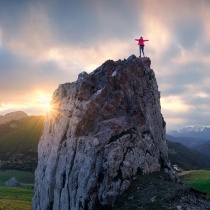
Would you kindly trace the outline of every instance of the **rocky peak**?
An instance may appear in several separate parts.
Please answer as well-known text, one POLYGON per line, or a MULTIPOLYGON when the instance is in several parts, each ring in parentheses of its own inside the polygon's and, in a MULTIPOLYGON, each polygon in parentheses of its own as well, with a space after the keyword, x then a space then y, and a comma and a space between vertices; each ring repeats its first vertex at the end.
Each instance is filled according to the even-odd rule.
POLYGON ((90 210, 100 206, 110 206, 114 204, 117 197, 125 192, 132 183, 132 178, 137 174, 145 174, 157 171, 164 170, 169 173, 172 179, 176 179, 176 175, 172 168, 168 159, 168 149, 165 137, 165 123, 161 114, 160 101, 160 96, 154 72, 150 67, 151 62, 149 58, 138 58, 133 55, 127 59, 116 61, 108 60, 98 68, 90 74, 83 72, 79 75, 77 81, 60 85, 58 89, 54 92, 52 103, 53 108, 46 118, 45 128, 38 147, 38 166, 36 170, 35 181, 35 194, 33 200, 33 209, 53 209, 90 210))
POLYGON ((15 120, 19 120, 25 117, 29 117, 28 116, 25 112, 21 111, 15 111, 17 112, 12 112, 8 113, 3 116, 1 114, 0 119, 0 124, 4 124, 11 121, 15 120))

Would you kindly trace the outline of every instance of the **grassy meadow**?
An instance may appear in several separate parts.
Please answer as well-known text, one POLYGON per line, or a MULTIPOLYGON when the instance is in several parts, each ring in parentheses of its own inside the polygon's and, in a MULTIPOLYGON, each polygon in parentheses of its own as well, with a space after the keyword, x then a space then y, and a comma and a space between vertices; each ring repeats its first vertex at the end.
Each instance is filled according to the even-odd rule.
POLYGON ((193 171, 187 171, 180 173, 181 179, 185 184, 190 186, 196 189, 206 192, 209 198, 210 198, 210 170, 197 170, 193 171))
MULTIPOLYGON (((0 209, 11 210, 31 210, 31 202, 34 192, 34 175, 32 172, 28 172, 13 170, 8 170, 4 171, 0 171, 0 209), (16 177, 23 187, 9 188, 4 186, 6 181, 13 177, 16 177)), ((158 174, 157 175, 153 174, 145 176, 141 176, 138 181, 138 177, 134 182, 134 186, 129 189, 127 197, 134 197, 138 200, 132 199, 131 201, 123 196, 121 202, 127 205, 121 208, 126 209, 134 208, 134 206, 139 206, 139 210, 140 209, 144 209, 144 207, 148 209, 157 209, 157 206, 161 206, 161 204, 158 200, 155 202, 147 202, 147 200, 153 196, 152 182, 156 187, 158 191, 158 197, 166 199, 169 194, 175 192, 176 188, 181 188, 185 186, 181 185, 176 185, 173 183, 165 181, 159 178, 164 176, 164 174, 158 174), (136 190, 138 185, 141 185, 141 190, 136 190), (156 176, 158 178, 156 181, 156 176)), ((185 183, 186 187, 192 187, 199 190, 206 192, 210 198, 210 170, 196 170, 194 171, 185 171, 180 174, 181 180, 185 183)), ((162 207, 159 209, 166 209, 162 207)), ((118 209, 117 207, 113 209, 118 209)))
POLYGON ((31 202, 34 192, 34 175, 32 172, 28 172, 13 170, 8 170, 4 171, 0 171, 0 209, 3 210, 30 210, 31 208, 31 202), (22 187, 6 187, 4 186, 6 181, 13 177, 16 177, 19 182, 21 183, 22 187))

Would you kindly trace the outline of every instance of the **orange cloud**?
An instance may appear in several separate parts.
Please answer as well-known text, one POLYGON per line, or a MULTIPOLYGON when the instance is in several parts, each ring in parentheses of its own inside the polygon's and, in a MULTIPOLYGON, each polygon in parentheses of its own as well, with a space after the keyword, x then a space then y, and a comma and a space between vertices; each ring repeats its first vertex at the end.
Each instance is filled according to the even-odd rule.
MULTIPOLYGON (((111 59, 115 60, 120 58, 123 59, 127 56, 129 56, 130 49, 130 45, 129 41, 123 43, 119 40, 113 40, 111 41, 104 41, 103 45, 99 46, 94 46, 87 48, 78 47, 66 46, 57 46, 53 48, 50 49, 43 59, 48 60, 53 60, 57 62, 64 70, 68 71, 73 68, 71 67, 73 66, 77 67, 78 65, 77 72, 79 74, 78 70, 87 71, 89 72, 93 70, 99 66, 105 61, 109 59, 111 59), (127 55, 125 55, 125 52, 128 52, 127 55)), ((133 43, 133 48, 134 46, 134 42, 132 39, 133 43)))
POLYGON ((33 106, 34 112, 32 111, 33 114, 37 114, 37 113, 41 114, 45 114, 50 105, 49 106, 51 99, 52 95, 42 90, 35 90, 32 92, 23 94, 23 95, 17 97, 13 100, 8 100, 11 102, 7 103, 1 103, 0 106, 0 112, 6 112, 10 110, 24 110, 31 109, 33 106))
POLYGON ((187 112, 193 109, 193 106, 185 103, 182 101, 181 97, 175 96, 171 96, 169 97, 162 97, 161 100, 161 106, 162 110, 170 110, 174 112, 179 112, 179 113, 183 112, 187 112))

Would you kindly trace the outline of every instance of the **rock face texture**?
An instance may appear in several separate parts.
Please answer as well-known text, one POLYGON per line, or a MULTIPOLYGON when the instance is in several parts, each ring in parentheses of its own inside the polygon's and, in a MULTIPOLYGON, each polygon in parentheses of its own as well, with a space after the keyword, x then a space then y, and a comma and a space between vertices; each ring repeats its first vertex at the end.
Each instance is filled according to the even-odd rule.
POLYGON ((165 137, 165 123, 160 110, 160 95, 154 73, 150 66, 150 58, 137 58, 133 55, 126 60, 113 61, 109 60, 90 74, 84 72, 79 74, 77 82, 63 84, 55 91, 53 96, 51 113, 48 113, 43 134, 40 141, 38 151, 38 166, 36 170, 35 181, 35 193, 32 204, 34 210, 60 209, 65 210, 89 210, 94 209, 102 205, 113 205, 117 197, 128 189, 131 184, 131 178, 138 173, 145 174, 163 169, 170 174, 172 178, 176 178, 175 172, 171 168, 168 158, 168 150, 165 137))

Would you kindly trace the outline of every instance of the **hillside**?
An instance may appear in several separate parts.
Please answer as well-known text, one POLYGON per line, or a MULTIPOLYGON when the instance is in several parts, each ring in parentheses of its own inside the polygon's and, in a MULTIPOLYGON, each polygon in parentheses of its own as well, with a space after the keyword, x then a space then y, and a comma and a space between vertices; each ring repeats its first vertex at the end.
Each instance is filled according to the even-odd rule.
POLYGON ((169 153, 169 158, 171 162, 173 165, 177 165, 181 168, 185 170, 190 170, 201 169, 210 168, 210 157, 209 157, 198 152, 199 151, 192 150, 188 148, 180 143, 176 142, 172 142, 168 141, 169 153))
POLYGON ((17 111, 15 112, 11 112, 4 115, 5 116, 0 115, 0 125, 3 124, 8 123, 6 122, 11 122, 13 120, 19 120, 23 118, 28 117, 28 116, 25 112, 21 111, 17 111))
POLYGON ((1 169, 10 169, 27 170, 34 171, 36 167, 37 163, 37 146, 44 127, 44 116, 30 116, 17 120, 13 120, 4 124, 0 125, 0 146, 1 144, 0 151, 0 163, 1 169))
POLYGON ((210 156, 210 141, 208 141, 204 143, 195 148, 196 150, 203 154, 206 154, 204 155, 210 156))
POLYGON ((178 142, 182 144, 183 145, 187 146, 189 148, 195 148, 200 145, 206 142, 208 140, 199 138, 191 137, 185 137, 179 136, 181 137, 175 137, 170 135, 166 135, 166 137, 169 141, 174 142, 178 142))

